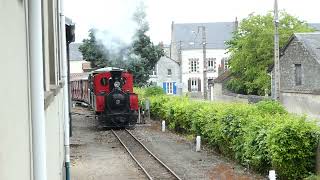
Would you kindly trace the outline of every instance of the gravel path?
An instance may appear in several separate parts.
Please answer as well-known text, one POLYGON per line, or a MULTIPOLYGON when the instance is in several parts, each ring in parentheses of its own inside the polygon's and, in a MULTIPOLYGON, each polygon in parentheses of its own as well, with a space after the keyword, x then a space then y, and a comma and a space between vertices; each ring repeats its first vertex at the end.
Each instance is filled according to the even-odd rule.
POLYGON ((168 132, 162 133, 160 123, 159 121, 149 121, 150 126, 136 127, 133 133, 143 143, 157 156, 182 178, 188 180, 209 180, 207 179, 216 180, 248 180, 265 179, 258 175, 250 173, 242 167, 231 162, 217 154, 203 150, 200 152, 195 152, 195 143, 187 140, 183 137, 173 133, 168 132))
POLYGON ((97 131, 95 127, 96 122, 91 112, 83 108, 78 107, 73 109, 73 136, 71 139, 71 178, 74 180, 124 180, 129 179, 134 180, 147 179, 142 170, 136 164, 114 136, 111 131, 97 131))

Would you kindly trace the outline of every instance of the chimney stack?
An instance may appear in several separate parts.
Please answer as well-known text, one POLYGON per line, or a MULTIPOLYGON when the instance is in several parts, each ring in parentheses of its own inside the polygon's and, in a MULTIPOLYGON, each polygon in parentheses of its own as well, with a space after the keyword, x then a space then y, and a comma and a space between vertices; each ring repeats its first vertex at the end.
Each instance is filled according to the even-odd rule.
POLYGON ((234 24, 235 22, 234 26, 235 24, 234 29, 235 33, 238 29, 238 23, 239 25, 238 20, 236 16, 235 20, 234 24))

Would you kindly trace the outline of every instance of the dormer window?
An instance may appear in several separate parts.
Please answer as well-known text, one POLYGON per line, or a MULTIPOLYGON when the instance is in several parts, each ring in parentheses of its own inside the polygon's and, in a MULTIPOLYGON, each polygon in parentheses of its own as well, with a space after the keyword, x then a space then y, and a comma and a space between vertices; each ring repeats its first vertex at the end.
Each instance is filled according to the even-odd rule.
POLYGON ((171 76, 172 74, 172 70, 170 69, 168 69, 168 76, 171 76))

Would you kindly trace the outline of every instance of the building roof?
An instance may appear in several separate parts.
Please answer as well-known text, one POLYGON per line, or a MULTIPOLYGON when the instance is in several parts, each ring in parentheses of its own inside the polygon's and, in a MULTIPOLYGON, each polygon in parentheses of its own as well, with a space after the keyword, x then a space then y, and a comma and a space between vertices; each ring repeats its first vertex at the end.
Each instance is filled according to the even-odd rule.
POLYGON ((320 31, 320 23, 308 23, 309 26, 313 27, 316 31, 320 31))
MULTIPOLYGON (((306 48, 319 64, 320 64, 320 32, 315 32, 311 33, 296 33, 295 32, 294 37, 296 37, 298 41, 302 43, 302 45, 306 48)), ((289 43, 291 42, 290 40, 289 43)))
POLYGON ((228 78, 229 80, 231 76, 231 72, 232 71, 228 70, 224 72, 215 79, 214 78, 214 83, 222 83, 228 80, 228 78))
POLYGON ((82 45, 82 43, 70 43, 69 48, 70 57, 70 61, 82 61, 83 59, 82 53, 79 50, 80 45, 82 45))
MULTIPOLYGON (((287 44, 282 48, 281 49, 280 56, 283 56, 285 51, 292 41, 292 40, 296 38, 299 42, 301 42, 305 49, 310 52, 310 53, 319 64, 320 64, 320 32, 313 32, 309 33, 294 33, 290 38, 287 44)), ((272 71, 274 67, 274 63, 268 67, 267 72, 271 72, 272 71)))
POLYGON ((91 72, 85 72, 81 73, 71 73, 70 76, 70 81, 85 80, 87 80, 90 73, 91 72))
POLYGON ((72 19, 68 17, 65 17, 65 24, 69 25, 73 24, 72 19))
POLYGON ((95 73, 104 72, 116 70, 124 71, 125 70, 120 68, 114 67, 106 67, 102 68, 94 70, 95 73))
POLYGON ((177 24, 173 24, 173 37, 172 41, 173 45, 179 46, 179 42, 181 41, 181 49, 195 49, 202 48, 202 28, 198 32, 198 27, 203 26, 205 27, 207 47, 209 49, 226 49, 227 47, 225 44, 226 41, 231 40, 234 31, 236 26, 236 22, 216 22, 212 23, 191 23, 177 24))

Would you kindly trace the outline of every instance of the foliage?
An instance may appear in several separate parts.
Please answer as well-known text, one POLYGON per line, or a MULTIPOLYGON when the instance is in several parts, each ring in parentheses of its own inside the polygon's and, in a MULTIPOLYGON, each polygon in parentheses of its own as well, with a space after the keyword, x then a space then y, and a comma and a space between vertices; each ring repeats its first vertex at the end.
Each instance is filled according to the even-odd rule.
POLYGON ((191 100, 185 97, 172 97, 164 95, 150 96, 151 104, 151 114, 153 118, 158 119, 166 120, 169 127, 173 130, 188 134, 201 135, 203 140, 211 146, 226 155, 233 158, 244 165, 262 173, 267 174, 270 169, 275 169, 281 179, 300 179, 314 172, 316 147, 319 139, 320 130, 314 121, 306 121, 305 117, 297 116, 287 113, 279 103, 272 101, 264 101, 254 105, 250 104, 230 103, 217 103, 197 101, 191 100))
POLYGON ((91 63, 91 67, 95 68, 96 67, 102 67, 106 66, 110 63, 109 60, 109 53, 107 49, 104 46, 101 41, 97 40, 96 36, 95 38, 95 33, 98 31, 95 29, 90 29, 89 32, 89 38, 83 40, 83 44, 79 47, 79 49, 83 56, 84 60, 88 61, 91 63))
POLYGON ((257 109, 261 112, 266 114, 267 112, 269 115, 276 114, 287 114, 287 112, 283 106, 277 101, 269 100, 263 100, 265 101, 261 101, 256 104, 257 109))
POLYGON ((165 94, 162 88, 157 86, 151 86, 153 87, 149 87, 145 88, 145 96, 149 97, 152 96, 164 95, 165 94))
MULTIPOLYGON (((242 20, 238 29, 234 34, 233 39, 226 44, 229 46, 229 52, 231 53, 229 65, 231 66, 232 77, 228 84, 228 88, 235 92, 243 94, 265 95, 265 90, 270 93, 270 78, 267 73, 267 69, 273 64, 274 30, 273 15, 269 12, 266 16, 258 15, 254 15, 252 14, 248 17, 242 20)), ((315 30, 310 28, 305 22, 301 21, 285 12, 281 12, 280 15, 279 27, 280 47, 283 47, 287 42, 289 38, 293 33, 302 32, 310 32, 315 30)))

